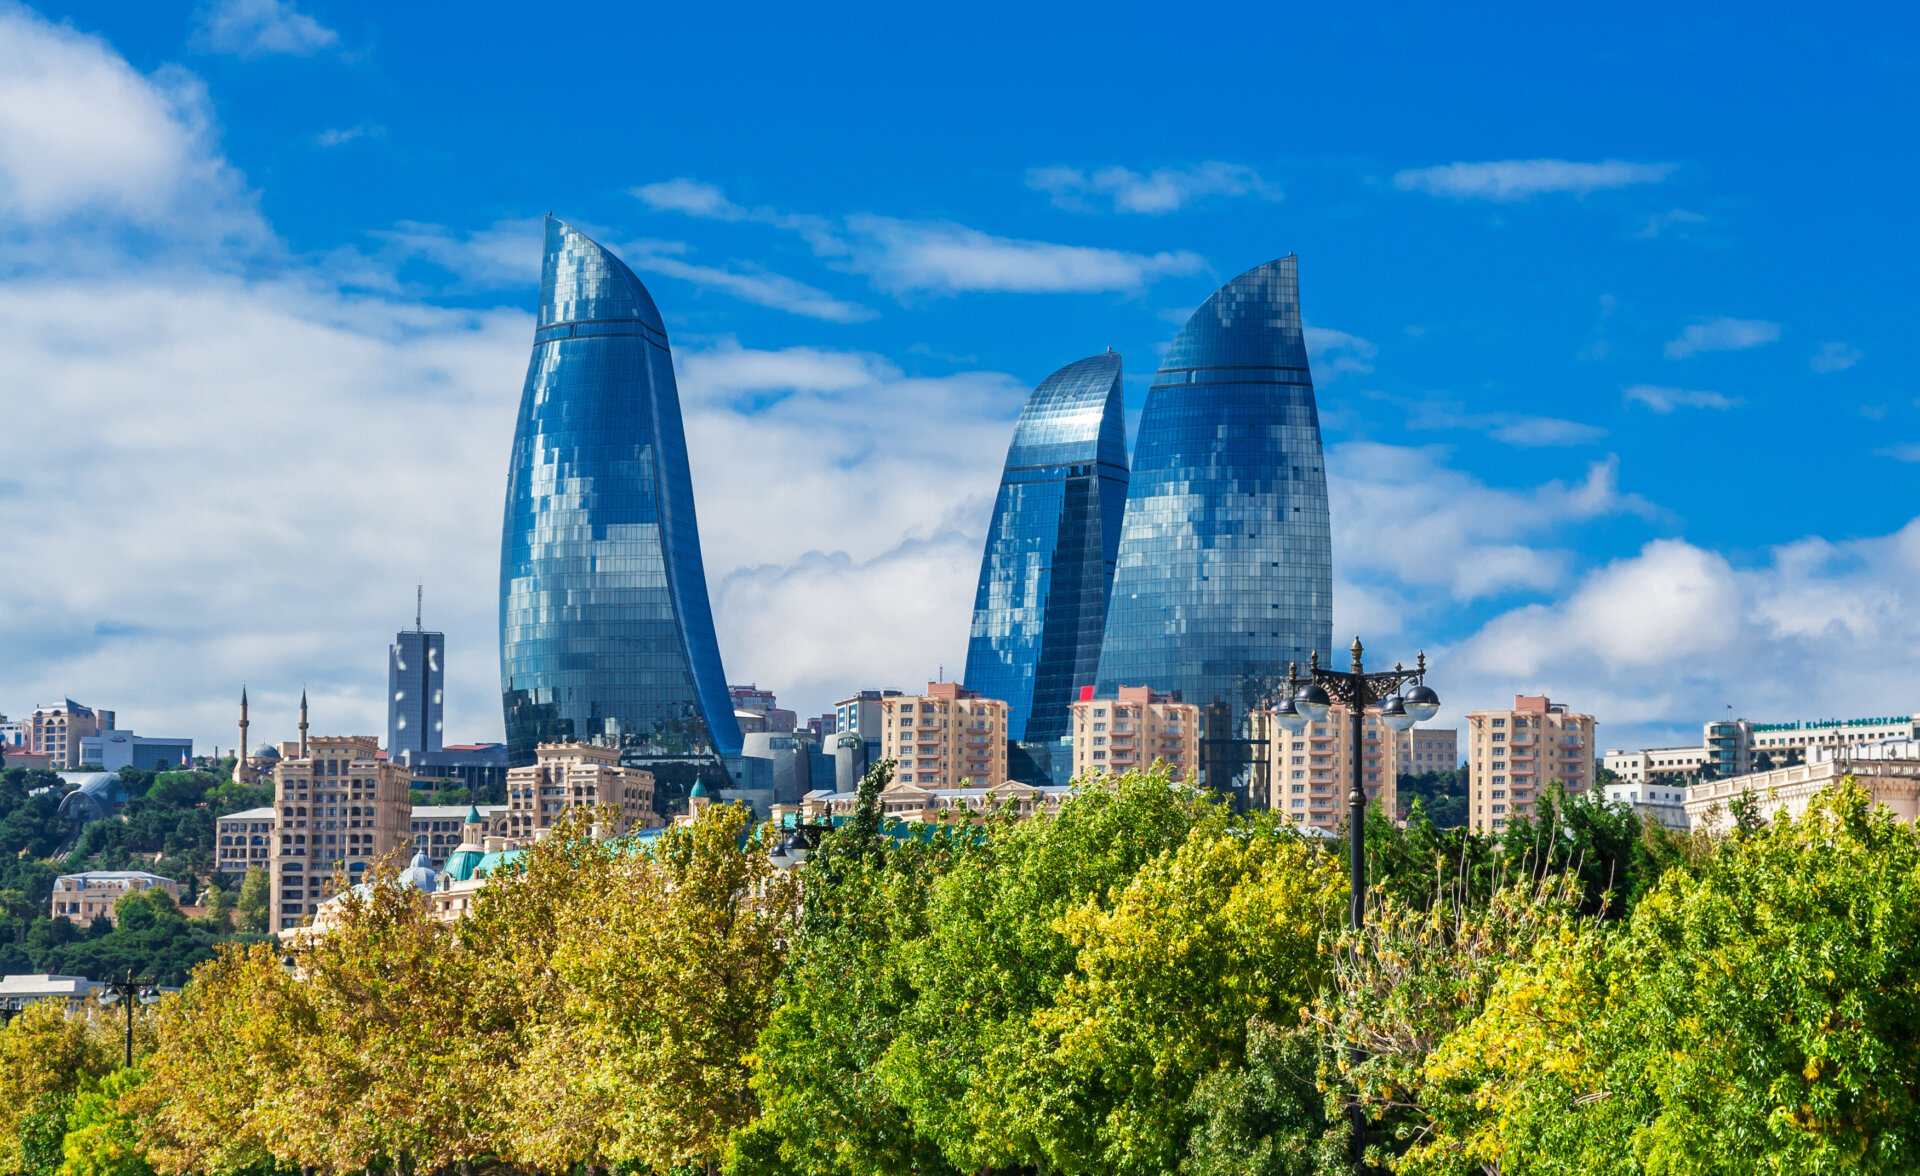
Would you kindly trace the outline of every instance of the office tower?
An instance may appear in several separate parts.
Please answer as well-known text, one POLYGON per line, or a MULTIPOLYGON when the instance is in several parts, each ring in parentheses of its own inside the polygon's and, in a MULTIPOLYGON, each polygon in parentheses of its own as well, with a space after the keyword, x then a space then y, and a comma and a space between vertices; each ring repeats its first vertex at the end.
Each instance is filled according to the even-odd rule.
POLYGON ((618 747, 629 757, 737 755, 740 741, 714 632, 696 523, 689 466, 668 340, 658 311, 640 280, 618 258, 562 221, 548 217, 536 333, 510 463, 501 560, 502 686, 509 759, 514 767, 532 764, 540 743, 592 742, 618 747))
POLYGON ((444 635, 423 630, 417 607, 415 630, 398 633, 389 653, 388 722, 387 745, 390 759, 413 766, 424 762, 426 756, 443 750, 444 635))
POLYGON ((1190 317, 1157 371, 1139 423, 1118 557, 1096 685, 1096 696, 1111 698, 1120 686, 1146 686, 1200 706, 1207 716, 1202 765, 1207 784, 1246 805, 1265 805, 1267 750, 1258 711, 1291 661, 1305 665, 1313 651, 1328 657, 1331 644, 1331 560, 1326 482, 1315 399, 1302 332, 1295 258, 1290 255, 1244 273, 1218 290, 1190 317))
POLYGON ((1029 397, 1014 431, 986 540, 976 594, 964 680, 968 688, 1007 702, 1009 738, 1036 743, 1058 740, 1068 732, 1068 708, 1096 672, 1128 481, 1120 356, 1110 351, 1067 365, 1043 380, 1029 397))

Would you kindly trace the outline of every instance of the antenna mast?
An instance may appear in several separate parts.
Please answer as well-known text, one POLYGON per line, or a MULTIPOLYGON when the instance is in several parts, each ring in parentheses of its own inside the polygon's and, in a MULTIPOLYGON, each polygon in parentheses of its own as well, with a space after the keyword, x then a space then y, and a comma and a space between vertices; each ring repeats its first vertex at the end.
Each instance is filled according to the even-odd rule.
POLYGON ((416 589, 416 632, 422 632, 423 582, 417 582, 416 589))

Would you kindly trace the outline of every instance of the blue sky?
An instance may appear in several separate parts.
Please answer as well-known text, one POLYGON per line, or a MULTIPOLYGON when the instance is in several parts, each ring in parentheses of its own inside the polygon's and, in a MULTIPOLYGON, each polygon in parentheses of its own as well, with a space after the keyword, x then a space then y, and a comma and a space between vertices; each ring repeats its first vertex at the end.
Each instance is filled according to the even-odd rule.
POLYGON ((1339 638, 1358 630, 1388 658, 1427 648, 1451 713, 1540 689, 1599 716, 1609 746, 1675 738, 1728 708, 1757 719, 1910 711, 1920 624, 1920 412, 1913 331, 1913 19, 1889 7, 1617 6, 1574 15, 1518 6, 1457 12, 1236 8, 577 6, 531 18, 524 7, 217 0, 201 5, 75 3, 0 10, 0 390, 11 427, 0 474, 13 559, 0 569, 0 712, 68 694, 117 709, 136 729, 230 742, 231 697, 248 681, 258 721, 309 688, 324 728, 380 729, 383 646, 425 579, 430 622, 448 631, 454 736, 498 738, 494 569, 507 444, 527 356, 541 214, 554 209, 620 251, 648 282, 675 338, 716 617, 729 673, 816 714, 845 689, 914 683, 960 663, 986 512, 1020 395, 1054 368, 1111 345, 1124 356, 1132 411, 1183 316, 1224 279, 1282 253, 1298 253, 1333 486, 1339 638))

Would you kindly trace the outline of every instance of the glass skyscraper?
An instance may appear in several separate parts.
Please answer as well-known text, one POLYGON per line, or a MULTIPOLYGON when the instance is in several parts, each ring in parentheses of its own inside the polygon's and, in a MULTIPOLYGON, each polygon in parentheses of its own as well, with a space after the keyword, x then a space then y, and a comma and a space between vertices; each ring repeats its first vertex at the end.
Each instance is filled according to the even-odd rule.
POLYGON ((1211 787, 1264 804, 1264 735, 1250 716, 1293 660, 1304 666, 1313 651, 1329 659, 1331 642, 1331 559, 1327 488, 1316 404, 1302 331, 1296 258, 1290 255, 1244 273, 1221 288, 1192 314, 1156 372, 1140 421, 1117 564, 1095 693, 1108 698, 1122 684, 1173 692, 1204 708, 1207 726, 1201 754, 1211 787))
POLYGON ((1029 398, 1015 428, 986 541, 974 607, 965 677, 966 687, 1009 703, 1008 737, 1038 746, 1059 741, 1068 731, 1068 708, 1080 686, 1094 683, 1129 483, 1120 356, 1109 351, 1065 366, 1042 381, 1029 398))
POLYGON ((702 563, 685 440, 667 336, 651 296, 631 270, 607 250, 558 219, 547 218, 537 331, 519 412, 509 472, 501 561, 502 687, 510 763, 531 764, 538 742, 591 739, 622 747, 635 757, 737 755, 741 745, 717 646, 702 563))

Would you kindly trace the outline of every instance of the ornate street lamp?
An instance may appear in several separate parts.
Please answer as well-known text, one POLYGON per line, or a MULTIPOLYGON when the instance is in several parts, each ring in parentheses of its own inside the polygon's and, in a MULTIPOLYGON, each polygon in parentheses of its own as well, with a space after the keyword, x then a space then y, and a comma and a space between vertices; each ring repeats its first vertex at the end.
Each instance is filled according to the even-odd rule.
POLYGON ((1362 774, 1364 716, 1367 707, 1379 703, 1383 723, 1393 731, 1403 731, 1439 712, 1439 696, 1423 683, 1426 668, 1423 651, 1412 671, 1398 665, 1391 671, 1369 674, 1364 671, 1361 642, 1356 636, 1351 648, 1352 662, 1350 672, 1321 669, 1316 650, 1309 663, 1309 678, 1302 684, 1296 663, 1289 665, 1286 691, 1274 708, 1277 723, 1290 732, 1300 733, 1310 724, 1325 721, 1335 700, 1346 705, 1353 721, 1350 744, 1351 775, 1349 796, 1350 926, 1357 932, 1364 924, 1366 885, 1364 830, 1366 799, 1362 774))
POLYGON ((133 1010, 135 1004, 151 1005, 161 1001, 161 995, 149 977, 136 979, 130 968, 123 980, 109 979, 103 983, 97 997, 101 1004, 109 1007, 124 1000, 126 1010, 125 1053, 127 1069, 133 1065, 133 1010))

